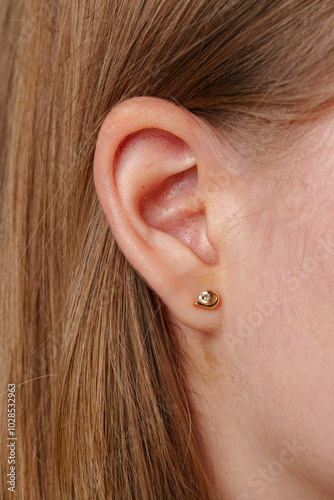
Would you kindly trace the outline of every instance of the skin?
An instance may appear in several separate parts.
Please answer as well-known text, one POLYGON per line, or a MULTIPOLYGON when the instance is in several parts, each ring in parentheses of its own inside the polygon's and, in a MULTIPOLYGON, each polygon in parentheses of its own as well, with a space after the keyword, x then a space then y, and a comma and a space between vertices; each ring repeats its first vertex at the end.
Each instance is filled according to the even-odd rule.
POLYGON ((240 144, 238 149, 227 139, 220 139, 192 115, 172 104, 154 98, 136 98, 123 103, 112 110, 103 124, 97 144, 94 166, 96 190, 118 244, 132 264, 163 299, 171 328, 190 359, 185 369, 189 403, 197 434, 217 499, 246 500, 317 500, 334 498, 334 226, 334 117, 332 113, 305 128, 287 147, 282 137, 277 138, 275 150, 261 147, 261 142, 255 134, 252 154, 240 144), (192 306, 200 291, 214 289, 220 294, 221 303, 217 309, 208 311, 192 306))

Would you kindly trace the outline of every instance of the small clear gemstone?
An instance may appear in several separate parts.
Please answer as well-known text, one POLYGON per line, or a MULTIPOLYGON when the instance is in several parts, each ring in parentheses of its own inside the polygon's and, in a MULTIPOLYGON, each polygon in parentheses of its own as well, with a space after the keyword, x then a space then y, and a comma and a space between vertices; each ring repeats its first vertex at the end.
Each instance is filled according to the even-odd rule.
POLYGON ((210 294, 207 292, 202 292, 199 296, 199 300, 202 302, 209 303, 210 301, 210 294))

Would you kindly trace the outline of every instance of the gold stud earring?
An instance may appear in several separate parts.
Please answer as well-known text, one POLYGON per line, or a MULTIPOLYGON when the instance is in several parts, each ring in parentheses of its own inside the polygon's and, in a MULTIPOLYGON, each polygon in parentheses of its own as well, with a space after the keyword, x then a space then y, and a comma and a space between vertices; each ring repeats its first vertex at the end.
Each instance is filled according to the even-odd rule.
POLYGON ((220 298, 219 294, 215 291, 211 290, 208 290, 201 292, 199 296, 198 297, 198 301, 193 303, 194 306, 203 308, 208 309, 213 309, 217 307, 220 303, 220 298))

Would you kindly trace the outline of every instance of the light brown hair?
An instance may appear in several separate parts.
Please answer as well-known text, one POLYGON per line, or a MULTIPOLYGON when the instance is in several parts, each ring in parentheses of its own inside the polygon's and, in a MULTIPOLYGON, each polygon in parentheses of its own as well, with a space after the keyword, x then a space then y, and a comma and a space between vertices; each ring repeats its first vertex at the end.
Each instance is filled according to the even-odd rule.
POLYGON ((116 244, 95 194, 92 166, 97 133, 110 108, 130 97, 146 95, 167 99, 197 115, 218 130, 240 130, 252 123, 285 128, 318 117, 333 101, 334 6, 332 0, 181 0, 70 0, 6 0, 2 4, 1 52, 1 233, 1 425, 2 432, 1 469, 1 498, 11 498, 5 480, 8 468, 5 446, 7 435, 7 383, 16 383, 16 441, 17 496, 23 499, 208 499, 212 494, 192 425, 182 371, 182 354, 168 327, 160 300, 131 266, 116 244))

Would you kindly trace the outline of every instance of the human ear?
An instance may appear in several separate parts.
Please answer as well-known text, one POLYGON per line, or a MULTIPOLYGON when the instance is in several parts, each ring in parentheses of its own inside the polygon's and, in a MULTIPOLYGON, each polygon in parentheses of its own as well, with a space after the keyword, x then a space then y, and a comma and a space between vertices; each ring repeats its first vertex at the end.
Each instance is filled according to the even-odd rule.
POLYGON ((185 325, 199 331, 214 331, 220 322, 222 304, 214 310, 205 310, 194 307, 194 303, 201 291, 220 289, 219 255, 214 240, 214 229, 217 225, 217 194, 213 197, 206 194, 205 188, 208 182, 208 176, 218 165, 212 150, 212 136, 195 116, 172 103, 155 98, 141 97, 128 100, 115 107, 106 118, 101 128, 97 142, 94 163, 94 177, 97 193, 117 243, 131 264, 158 294, 176 318, 185 325))

